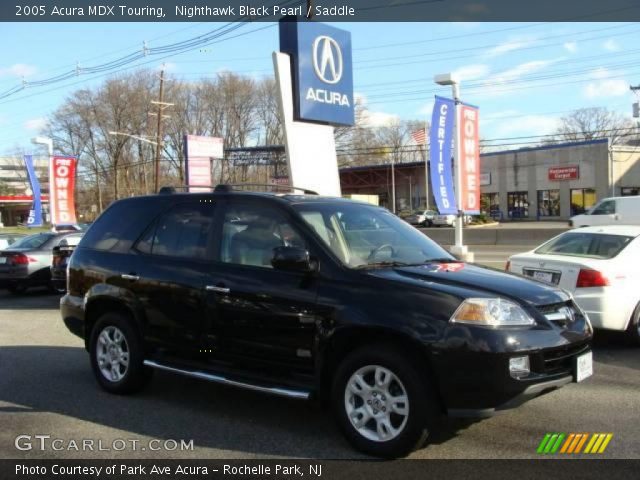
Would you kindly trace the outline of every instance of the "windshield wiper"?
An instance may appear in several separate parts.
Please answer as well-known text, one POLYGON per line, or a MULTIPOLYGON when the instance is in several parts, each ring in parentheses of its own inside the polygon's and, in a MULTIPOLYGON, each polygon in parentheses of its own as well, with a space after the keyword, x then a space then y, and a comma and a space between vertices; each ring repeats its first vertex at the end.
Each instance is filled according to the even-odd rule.
POLYGON ((409 264, 405 262, 393 261, 379 261, 381 262, 376 262, 359 265, 353 268, 359 269, 379 267, 392 267, 409 266, 409 264))

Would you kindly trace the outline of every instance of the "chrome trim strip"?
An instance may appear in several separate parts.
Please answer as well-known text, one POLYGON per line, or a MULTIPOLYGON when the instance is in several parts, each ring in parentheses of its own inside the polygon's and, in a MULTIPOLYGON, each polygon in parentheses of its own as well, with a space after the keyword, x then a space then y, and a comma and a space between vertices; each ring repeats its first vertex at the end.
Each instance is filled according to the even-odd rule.
POLYGON ((261 392, 276 395, 299 399, 308 400, 310 396, 310 392, 306 391, 289 389, 287 388, 267 387, 231 380, 221 376, 199 371, 195 371, 185 370, 165 365, 149 360, 144 360, 144 365, 154 368, 188 376, 213 382, 261 392))
POLYGON ((230 289, 225 287, 221 287, 209 285, 208 285, 204 288, 208 291, 211 291, 219 293, 229 293, 230 291, 230 289))

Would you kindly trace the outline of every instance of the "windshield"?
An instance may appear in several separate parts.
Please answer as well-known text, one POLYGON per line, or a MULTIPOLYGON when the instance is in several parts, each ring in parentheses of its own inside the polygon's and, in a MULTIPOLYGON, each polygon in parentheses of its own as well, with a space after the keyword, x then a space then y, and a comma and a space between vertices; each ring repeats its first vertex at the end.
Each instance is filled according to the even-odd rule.
POLYGON ((12 249, 18 248, 25 249, 36 249, 40 247, 46 243, 52 236, 52 234, 40 233, 38 234, 30 235, 22 238, 18 240, 9 247, 12 249))
POLYGON ((614 257, 620 253, 633 239, 633 237, 620 235, 603 234, 595 233, 572 233, 563 234, 549 241, 536 250, 534 253, 550 255, 563 255, 594 258, 601 259, 609 259, 614 257))
POLYGON ((455 259, 444 249, 420 232, 385 209, 373 206, 344 202, 327 204, 315 203, 298 204, 294 206, 307 224, 311 226, 322 240, 345 265, 356 268, 390 265, 416 265, 435 260, 446 261, 455 259))

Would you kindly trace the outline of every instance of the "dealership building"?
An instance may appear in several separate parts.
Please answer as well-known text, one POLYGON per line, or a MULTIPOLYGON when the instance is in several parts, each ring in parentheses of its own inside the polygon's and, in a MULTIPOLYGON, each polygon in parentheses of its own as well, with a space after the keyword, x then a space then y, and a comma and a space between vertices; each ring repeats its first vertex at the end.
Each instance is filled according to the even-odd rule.
MULTIPOLYGON (((483 213, 505 220, 564 220, 589 208, 602 198, 613 196, 640 195, 640 147, 630 146, 611 146, 608 139, 593 140, 494 152, 481 154, 480 163, 481 204, 483 213)), ((425 162, 397 163, 393 168, 388 164, 341 168, 340 173, 342 194, 374 194, 379 196, 381 204, 391 209, 392 198, 391 177, 395 177, 396 212, 425 207, 425 162)), ((430 194, 429 205, 432 209, 435 203, 430 194)))
MULTIPOLYGON (((13 226, 26 223, 33 199, 28 180, 24 160, 20 158, 11 158, 5 157, 0 159, 0 226, 13 226)), ((48 218, 48 169, 49 159, 44 158, 34 158, 34 168, 41 186, 41 197, 45 218, 48 218)))

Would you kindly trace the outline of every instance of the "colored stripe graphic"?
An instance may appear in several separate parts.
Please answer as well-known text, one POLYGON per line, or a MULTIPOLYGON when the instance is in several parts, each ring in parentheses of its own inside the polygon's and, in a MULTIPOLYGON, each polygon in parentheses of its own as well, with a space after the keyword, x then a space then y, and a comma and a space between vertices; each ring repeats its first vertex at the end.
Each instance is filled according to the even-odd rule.
POLYGON ((558 453, 565 454, 578 454, 582 453, 589 454, 603 454, 613 437, 613 433, 571 433, 567 434, 563 433, 546 433, 539 445, 537 449, 537 454, 554 454, 558 453))

